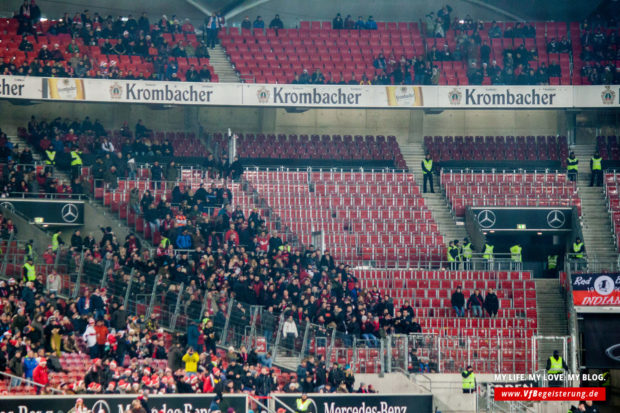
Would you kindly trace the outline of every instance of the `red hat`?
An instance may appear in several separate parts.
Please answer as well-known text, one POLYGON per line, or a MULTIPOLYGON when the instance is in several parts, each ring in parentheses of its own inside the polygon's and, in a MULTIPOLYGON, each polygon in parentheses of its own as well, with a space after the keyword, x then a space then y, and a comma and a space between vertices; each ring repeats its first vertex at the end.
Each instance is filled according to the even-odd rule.
POLYGON ((214 375, 219 375, 220 373, 220 369, 216 367, 214 367, 212 371, 214 375))

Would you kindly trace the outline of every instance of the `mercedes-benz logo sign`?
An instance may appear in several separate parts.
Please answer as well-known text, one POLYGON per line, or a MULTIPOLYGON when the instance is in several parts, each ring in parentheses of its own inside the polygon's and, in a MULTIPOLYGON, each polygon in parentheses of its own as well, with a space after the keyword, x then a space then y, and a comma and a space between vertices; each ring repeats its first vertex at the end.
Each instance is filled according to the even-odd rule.
POLYGON ((479 225, 483 228, 490 228, 494 226, 496 222, 496 216, 494 212, 490 210, 484 210, 480 211, 477 216, 477 221, 478 219, 479 225))
POLYGON ((620 344, 616 344, 609 347, 605 350, 605 354, 611 359, 617 362, 620 362, 620 355, 615 354, 613 353, 617 353, 617 349, 620 349, 620 344))
POLYGON ((0 203, 0 207, 8 210, 12 212, 16 211, 15 210, 14 205, 10 202, 5 201, 0 203))
POLYGON ((547 218, 547 222, 549 227, 554 228, 560 228, 565 225, 566 220, 565 216, 563 212, 559 210, 553 210, 548 213, 547 218))
POLYGON ((76 221, 78 217, 79 214, 77 206, 74 204, 65 204, 62 209, 61 211, 61 215, 63 220, 68 223, 72 223, 76 221))
POLYGON ((92 413, 111 413, 110 407, 109 407, 108 403, 104 400, 98 400, 98 401, 94 403, 93 407, 91 410, 92 413))

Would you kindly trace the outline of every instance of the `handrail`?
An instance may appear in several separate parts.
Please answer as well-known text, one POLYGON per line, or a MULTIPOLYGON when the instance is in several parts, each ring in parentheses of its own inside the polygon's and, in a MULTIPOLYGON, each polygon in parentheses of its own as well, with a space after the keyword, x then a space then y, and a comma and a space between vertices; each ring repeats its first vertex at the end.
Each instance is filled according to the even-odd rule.
MULTIPOLYGON (((65 394, 62 390, 52 387, 45 386, 28 379, 24 378, 0 371, 0 375, 1 377, 5 377, 11 379, 19 380, 21 382, 19 383, 24 382, 29 385, 32 386, 39 387, 43 389, 47 388, 47 389, 60 394, 65 394)), ((11 386, 9 383, 9 390, 11 386)))
POLYGON ((433 383, 432 379, 425 374, 421 373, 409 373, 408 375, 412 380, 413 382, 429 392, 432 392, 432 383, 433 383), (420 383, 417 382, 416 378, 422 378, 428 381, 428 388, 424 385, 420 383))
POLYGON ((35 199, 39 200, 44 199, 72 200, 88 200, 88 194, 82 193, 77 194, 71 193, 60 193, 38 192, 9 192, 9 196, 7 199, 13 198, 26 199, 35 199))

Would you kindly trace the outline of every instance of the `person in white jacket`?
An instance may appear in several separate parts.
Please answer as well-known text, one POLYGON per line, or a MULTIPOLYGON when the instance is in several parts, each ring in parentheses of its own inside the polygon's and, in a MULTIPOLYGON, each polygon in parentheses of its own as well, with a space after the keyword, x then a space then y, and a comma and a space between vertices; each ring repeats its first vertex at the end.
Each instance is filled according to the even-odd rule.
POLYGON ((298 332, 296 324, 292 316, 289 316, 283 325, 282 331, 285 341, 286 348, 291 352, 294 348, 295 340, 298 336, 298 332))
POLYGON ((90 318, 88 324, 84 333, 82 337, 85 342, 89 352, 90 357, 94 359, 98 356, 98 351, 97 345, 96 332, 94 328, 95 322, 93 318, 90 318))
POLYGON ((104 141, 101 146, 103 152, 112 153, 113 153, 115 149, 113 143, 106 138, 105 137, 104 141))

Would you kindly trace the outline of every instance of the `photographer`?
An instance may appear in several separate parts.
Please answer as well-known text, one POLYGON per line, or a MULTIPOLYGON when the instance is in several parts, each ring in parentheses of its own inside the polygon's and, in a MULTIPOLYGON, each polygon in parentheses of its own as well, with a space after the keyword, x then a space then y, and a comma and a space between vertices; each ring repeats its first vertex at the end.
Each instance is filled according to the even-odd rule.
POLYGON ((185 363, 185 371, 187 376, 196 375, 197 373, 197 367, 199 360, 199 354, 195 353, 193 348, 189 347, 186 353, 181 360, 185 363))

